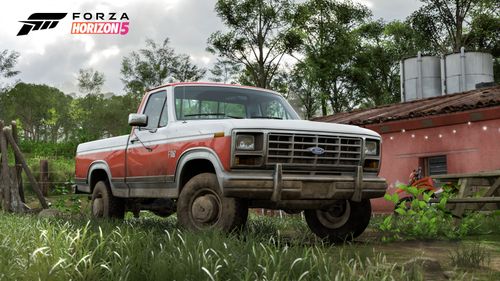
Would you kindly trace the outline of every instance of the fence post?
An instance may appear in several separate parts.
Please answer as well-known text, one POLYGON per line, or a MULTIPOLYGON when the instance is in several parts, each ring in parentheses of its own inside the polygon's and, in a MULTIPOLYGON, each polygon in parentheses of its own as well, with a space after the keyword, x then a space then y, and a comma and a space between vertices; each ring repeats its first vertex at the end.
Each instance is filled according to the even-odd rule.
POLYGON ((40 160, 40 187, 44 196, 47 196, 48 194, 48 169, 48 160, 40 160))
MULTIPOLYGON (((15 157, 15 163, 17 180, 19 195, 22 202, 25 203, 25 198, 23 185, 22 176, 22 166, 18 157, 16 155, 15 157)), ((14 140, 19 147, 19 143, 20 145, 19 139, 18 130, 16 121, 12 121, 11 124, 12 132, 14 140)))
POLYGON ((6 137, 3 131, 4 123, 3 120, 0 120, 0 128, 2 131, 0 131, 0 152, 1 152, 0 187, 3 191, 2 192, 3 198, 2 202, 3 202, 2 206, 5 211, 11 211, 10 199, 11 199, 9 186, 10 182, 8 163, 8 153, 7 146, 6 137))
POLYGON ((24 170, 31 184, 33 189, 37 196, 43 208, 46 209, 48 208, 48 205, 41 191, 37 182, 28 166, 18 146, 15 142, 10 128, 4 128, 3 131, 4 135, 11 145, 12 148, 15 154, 19 159, 24 170))

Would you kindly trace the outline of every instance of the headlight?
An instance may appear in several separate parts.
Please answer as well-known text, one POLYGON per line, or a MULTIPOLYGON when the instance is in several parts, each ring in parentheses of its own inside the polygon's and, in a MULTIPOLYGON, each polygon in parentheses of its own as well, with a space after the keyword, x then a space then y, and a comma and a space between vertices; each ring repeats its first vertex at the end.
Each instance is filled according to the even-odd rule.
POLYGON ((236 149, 239 150, 255 150, 255 137, 252 135, 237 135, 236 138, 236 149))
POLYGON ((366 140, 365 143, 365 147, 364 151, 365 155, 373 156, 377 156, 379 152, 378 149, 378 141, 368 140, 366 140))

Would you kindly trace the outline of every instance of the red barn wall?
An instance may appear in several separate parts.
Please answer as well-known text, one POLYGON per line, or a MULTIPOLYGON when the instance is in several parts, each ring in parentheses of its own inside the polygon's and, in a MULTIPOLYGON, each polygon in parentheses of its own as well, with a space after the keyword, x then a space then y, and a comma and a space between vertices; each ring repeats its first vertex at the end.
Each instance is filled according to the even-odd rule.
MULTIPOLYGON (((489 120, 435 127, 385 133, 381 133, 383 141, 382 148, 382 163, 380 175, 388 180, 389 188, 389 194, 393 192, 398 182, 407 184, 410 172, 419 166, 419 160, 424 157, 446 155, 447 159, 447 173, 462 173, 495 170, 500 169, 500 119, 489 120)), ((392 212, 393 206, 383 198, 371 200, 374 212, 392 212)), ((401 121, 400 124, 404 129, 405 121, 401 121)))

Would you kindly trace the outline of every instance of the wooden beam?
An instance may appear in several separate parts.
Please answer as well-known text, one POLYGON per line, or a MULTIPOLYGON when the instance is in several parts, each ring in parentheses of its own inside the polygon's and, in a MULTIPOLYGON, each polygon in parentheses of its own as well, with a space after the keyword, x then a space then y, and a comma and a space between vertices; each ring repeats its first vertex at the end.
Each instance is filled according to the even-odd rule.
MULTIPOLYGON (((15 164, 17 179, 18 190, 21 201, 24 203, 26 202, 25 199, 23 184, 22 177, 22 166, 18 157, 16 155, 15 158, 15 164)), ((14 139, 17 145, 19 146, 19 138, 18 133, 17 122, 16 121, 12 121, 11 123, 12 133, 14 139)))
POLYGON ((11 145, 13 149, 15 154, 19 159, 24 170, 31 184, 33 189, 37 196, 43 208, 46 209, 48 208, 48 205, 42 193, 36 180, 28 166, 18 146, 14 140, 12 133, 10 128, 4 128, 3 131, 4 135, 11 145))
POLYGON ((11 200, 10 189, 9 185, 10 183, 8 163, 8 152, 6 139, 4 133, 3 135, 4 124, 2 120, 0 120, 0 129, 3 131, 0 131, 0 150, 1 154, 0 183, 0 189, 2 189, 2 206, 5 211, 10 211, 11 209, 10 198, 11 200))
POLYGON ((500 170, 496 170, 494 171, 483 172, 471 173, 455 174, 435 175, 431 176, 432 179, 445 179, 443 180, 452 179, 469 178, 484 177, 482 178, 491 177, 499 177, 500 175, 500 170))
MULTIPOLYGON (((449 198, 446 203, 500 203, 500 197, 470 197, 466 198, 449 198)), ((434 198, 429 201, 431 203, 439 203, 441 199, 437 198, 434 198)))

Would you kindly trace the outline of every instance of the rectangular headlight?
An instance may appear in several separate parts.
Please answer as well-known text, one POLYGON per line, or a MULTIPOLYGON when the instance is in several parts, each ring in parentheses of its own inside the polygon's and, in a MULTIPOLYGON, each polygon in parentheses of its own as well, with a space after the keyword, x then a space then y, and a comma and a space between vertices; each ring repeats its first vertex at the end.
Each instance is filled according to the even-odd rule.
POLYGON ((253 135, 249 135, 239 134, 236 137, 236 150, 252 151, 255 150, 255 138, 253 135))
POLYGON ((365 142, 365 146, 364 151, 365 155, 372 156, 377 156, 379 153, 379 147, 378 143, 380 142, 373 140, 366 140, 365 142))

